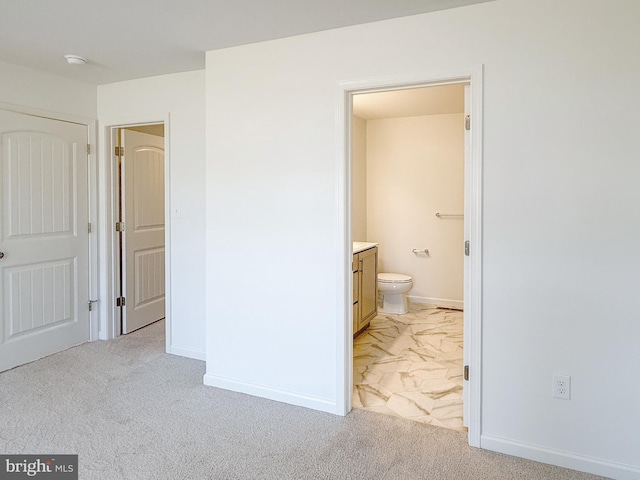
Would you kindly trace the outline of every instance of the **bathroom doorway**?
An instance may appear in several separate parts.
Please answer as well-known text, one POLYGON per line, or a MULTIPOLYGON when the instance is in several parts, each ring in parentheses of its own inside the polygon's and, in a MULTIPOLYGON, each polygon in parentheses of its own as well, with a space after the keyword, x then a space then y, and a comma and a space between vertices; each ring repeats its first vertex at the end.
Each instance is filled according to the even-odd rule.
POLYGON ((413 286, 408 293, 409 309, 405 314, 389 313, 379 301, 381 311, 371 322, 370 327, 354 339, 354 376, 353 407, 399 416, 423 423, 464 431, 463 418, 464 194, 465 122, 465 83, 448 84, 354 95, 351 133, 352 183, 352 240, 378 243, 378 271, 411 277, 413 286))
MULTIPOLYGON (((482 164, 481 143, 482 70, 470 69, 468 75, 436 78, 408 76, 393 79, 385 78, 346 82, 341 85, 345 108, 343 122, 345 132, 345 180, 343 184, 347 209, 345 213, 345 263, 350 260, 351 241, 364 241, 379 243, 380 261, 379 272, 407 269, 393 273, 412 274, 410 263, 418 263, 415 289, 408 294, 413 306, 408 315, 430 321, 439 316, 444 322, 458 323, 458 333, 418 345, 415 338, 425 334, 423 327, 408 325, 407 316, 401 320, 390 315, 391 324, 374 333, 373 347, 397 355, 404 344, 415 356, 415 361, 425 367, 420 382, 431 376, 436 377, 455 369, 455 374, 445 380, 439 392, 432 391, 432 405, 414 405, 413 417, 424 417, 425 423, 431 423, 428 418, 434 407, 462 407, 463 419, 451 420, 454 428, 468 427, 469 445, 480 446, 480 415, 481 353, 480 349, 481 313, 481 180, 482 164), (376 122, 392 124, 387 130, 405 132, 412 129, 420 131, 420 121, 429 123, 424 117, 444 116, 458 124, 458 150, 462 151, 462 174, 456 175, 458 182, 441 181, 430 188, 446 192, 457 189, 458 203, 425 206, 421 204, 411 216, 391 207, 397 199, 408 200, 420 204, 420 191, 408 187, 408 183, 419 185, 423 190, 428 182, 419 183, 419 172, 414 168, 420 158, 413 158, 408 181, 391 186, 367 177, 366 163, 364 178, 365 186, 364 201, 357 185, 359 162, 356 143, 360 141, 370 153, 374 147, 388 156, 397 158, 397 148, 409 151, 414 144, 425 140, 418 133, 417 140, 405 139, 393 148, 393 141, 382 141, 373 146, 367 145, 366 136, 377 130, 376 122), (402 102, 389 101, 385 108, 396 111, 390 116, 398 119, 388 122, 383 119, 363 119, 368 113, 360 113, 360 121, 352 115, 359 99, 371 94, 394 93, 386 96, 388 101, 395 96, 412 97, 407 93, 435 93, 439 87, 453 87, 448 92, 457 98, 457 111, 449 111, 441 105, 431 112, 423 112, 415 109, 419 106, 415 99, 402 102), (433 235, 436 226, 458 231, 458 240, 449 241, 458 253, 458 266, 462 255, 463 268, 456 273, 459 293, 462 276, 462 297, 442 294, 449 280, 439 282, 422 280, 422 271, 427 265, 432 269, 444 260, 443 247, 433 235), (405 240, 399 233, 398 223, 403 215, 411 217, 415 223, 430 224, 430 231, 405 240), (377 233, 383 242, 371 236, 376 227, 371 224, 362 228, 362 204, 365 218, 377 220, 385 211, 391 211, 390 226, 378 228, 377 233), (439 341, 445 356, 463 353, 462 362, 434 365, 437 354, 432 346, 439 341), (409 332, 408 337, 385 343, 384 335, 391 330, 404 330, 409 332), (375 189, 386 192, 387 200, 380 200, 370 209, 366 199, 374 194, 375 189), (406 242, 402 248, 395 247, 387 258, 382 251, 394 243, 406 242), (448 395, 455 389, 459 393, 462 388, 462 398, 454 402, 448 395), (358 140, 358 129, 363 130, 364 122, 365 140, 358 140), (394 255, 404 257, 405 264, 398 262, 394 255), (369 121, 373 128, 366 128, 369 121), (465 344, 460 345, 460 336, 465 344), (451 405, 444 404, 450 399, 451 405)), ((414 393, 421 388, 411 373, 417 365, 401 365, 404 369, 395 370, 394 360, 386 361, 378 373, 360 362, 366 357, 376 357, 367 353, 353 361, 361 353, 350 338, 345 338, 346 364, 349 368, 345 370, 346 385, 352 387, 363 379, 353 378, 364 373, 366 382, 359 393, 352 388, 345 390, 345 411, 358 406, 362 393, 371 410, 384 412, 386 406, 396 416, 399 405, 416 396, 406 392, 400 401, 396 395, 375 386, 407 383, 414 393), (395 410, 389 406, 388 401, 395 402, 395 410)), ((377 175, 382 178, 395 175, 393 163, 387 161, 384 173, 377 175)), ((348 272, 350 263, 346 266, 344 291, 349 293, 352 287, 348 272)), ((344 306, 347 317, 347 328, 350 328, 349 294, 344 306)), ((447 133, 435 134, 437 142, 441 142, 447 133)), ((446 97, 447 89, 440 89, 439 99, 446 97)))

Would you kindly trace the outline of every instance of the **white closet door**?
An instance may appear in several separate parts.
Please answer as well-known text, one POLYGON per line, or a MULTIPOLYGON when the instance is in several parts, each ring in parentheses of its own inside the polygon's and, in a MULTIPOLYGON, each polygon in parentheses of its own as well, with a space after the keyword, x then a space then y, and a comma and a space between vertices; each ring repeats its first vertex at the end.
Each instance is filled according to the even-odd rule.
POLYGON ((165 239, 164 176, 164 139, 161 137, 123 129, 123 144, 125 153, 123 161, 123 205, 125 230, 123 234, 124 268, 123 280, 125 295, 125 309, 123 317, 123 333, 128 333, 163 318, 165 314, 165 239))
POLYGON ((87 341, 89 337, 88 294, 89 290, 88 191, 87 126, 0 110, 1 161, 0 182, 2 205, 0 212, 0 289, 0 371, 26 363, 87 341))

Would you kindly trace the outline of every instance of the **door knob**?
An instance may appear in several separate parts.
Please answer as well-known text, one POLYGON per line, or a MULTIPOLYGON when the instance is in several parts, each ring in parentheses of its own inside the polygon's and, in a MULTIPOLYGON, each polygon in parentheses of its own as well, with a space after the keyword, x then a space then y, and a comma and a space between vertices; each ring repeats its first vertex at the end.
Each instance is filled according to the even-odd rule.
POLYGON ((1 260, 4 256, 5 255, 4 252, 0 252, 0 258, 1 260))

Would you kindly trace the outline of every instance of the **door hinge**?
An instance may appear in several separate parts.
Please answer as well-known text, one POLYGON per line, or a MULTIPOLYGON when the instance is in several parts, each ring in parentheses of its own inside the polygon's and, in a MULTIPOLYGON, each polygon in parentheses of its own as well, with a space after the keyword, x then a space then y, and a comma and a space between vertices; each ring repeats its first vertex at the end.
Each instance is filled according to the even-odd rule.
POLYGON ((98 300, 89 300, 88 303, 88 310, 91 311, 93 310, 93 304, 98 302, 98 300))
POLYGON ((116 298, 116 306, 119 307, 124 307, 126 303, 126 301, 125 297, 120 297, 116 298))
POLYGON ((466 115, 465 118, 465 128, 466 130, 470 130, 471 126, 471 120, 470 115, 466 115))
POLYGON ((124 156, 124 151, 123 147, 117 146, 115 148, 115 155, 119 157, 124 156))
POLYGON ((465 256, 469 256, 470 247, 470 243, 469 241, 465 241, 464 246, 464 250, 465 256))
POLYGON ((124 222, 116 222, 115 226, 116 232, 124 232, 125 230, 125 226, 124 222))
POLYGON ((87 153, 88 155, 91 154, 91 148, 90 144, 87 144, 87 153))
POLYGON ((464 367, 464 380, 468 381, 469 379, 469 367, 470 366, 466 365, 464 367))
POLYGON ((90 223, 88 223, 88 233, 92 233, 92 224, 90 223))

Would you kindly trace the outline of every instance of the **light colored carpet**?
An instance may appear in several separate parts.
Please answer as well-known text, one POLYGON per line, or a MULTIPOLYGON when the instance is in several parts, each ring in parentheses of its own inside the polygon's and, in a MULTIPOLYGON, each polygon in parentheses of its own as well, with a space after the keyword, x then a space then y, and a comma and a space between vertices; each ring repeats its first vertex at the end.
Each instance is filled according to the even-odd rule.
POLYGON ((358 409, 342 417, 209 387, 203 386, 204 362, 164 354, 163 322, 159 323, 109 342, 89 343, 0 374, 0 452, 7 454, 79 454, 80 479, 110 480, 165 479, 486 479, 593 479, 599 477, 471 448, 466 443, 466 434, 358 409))

